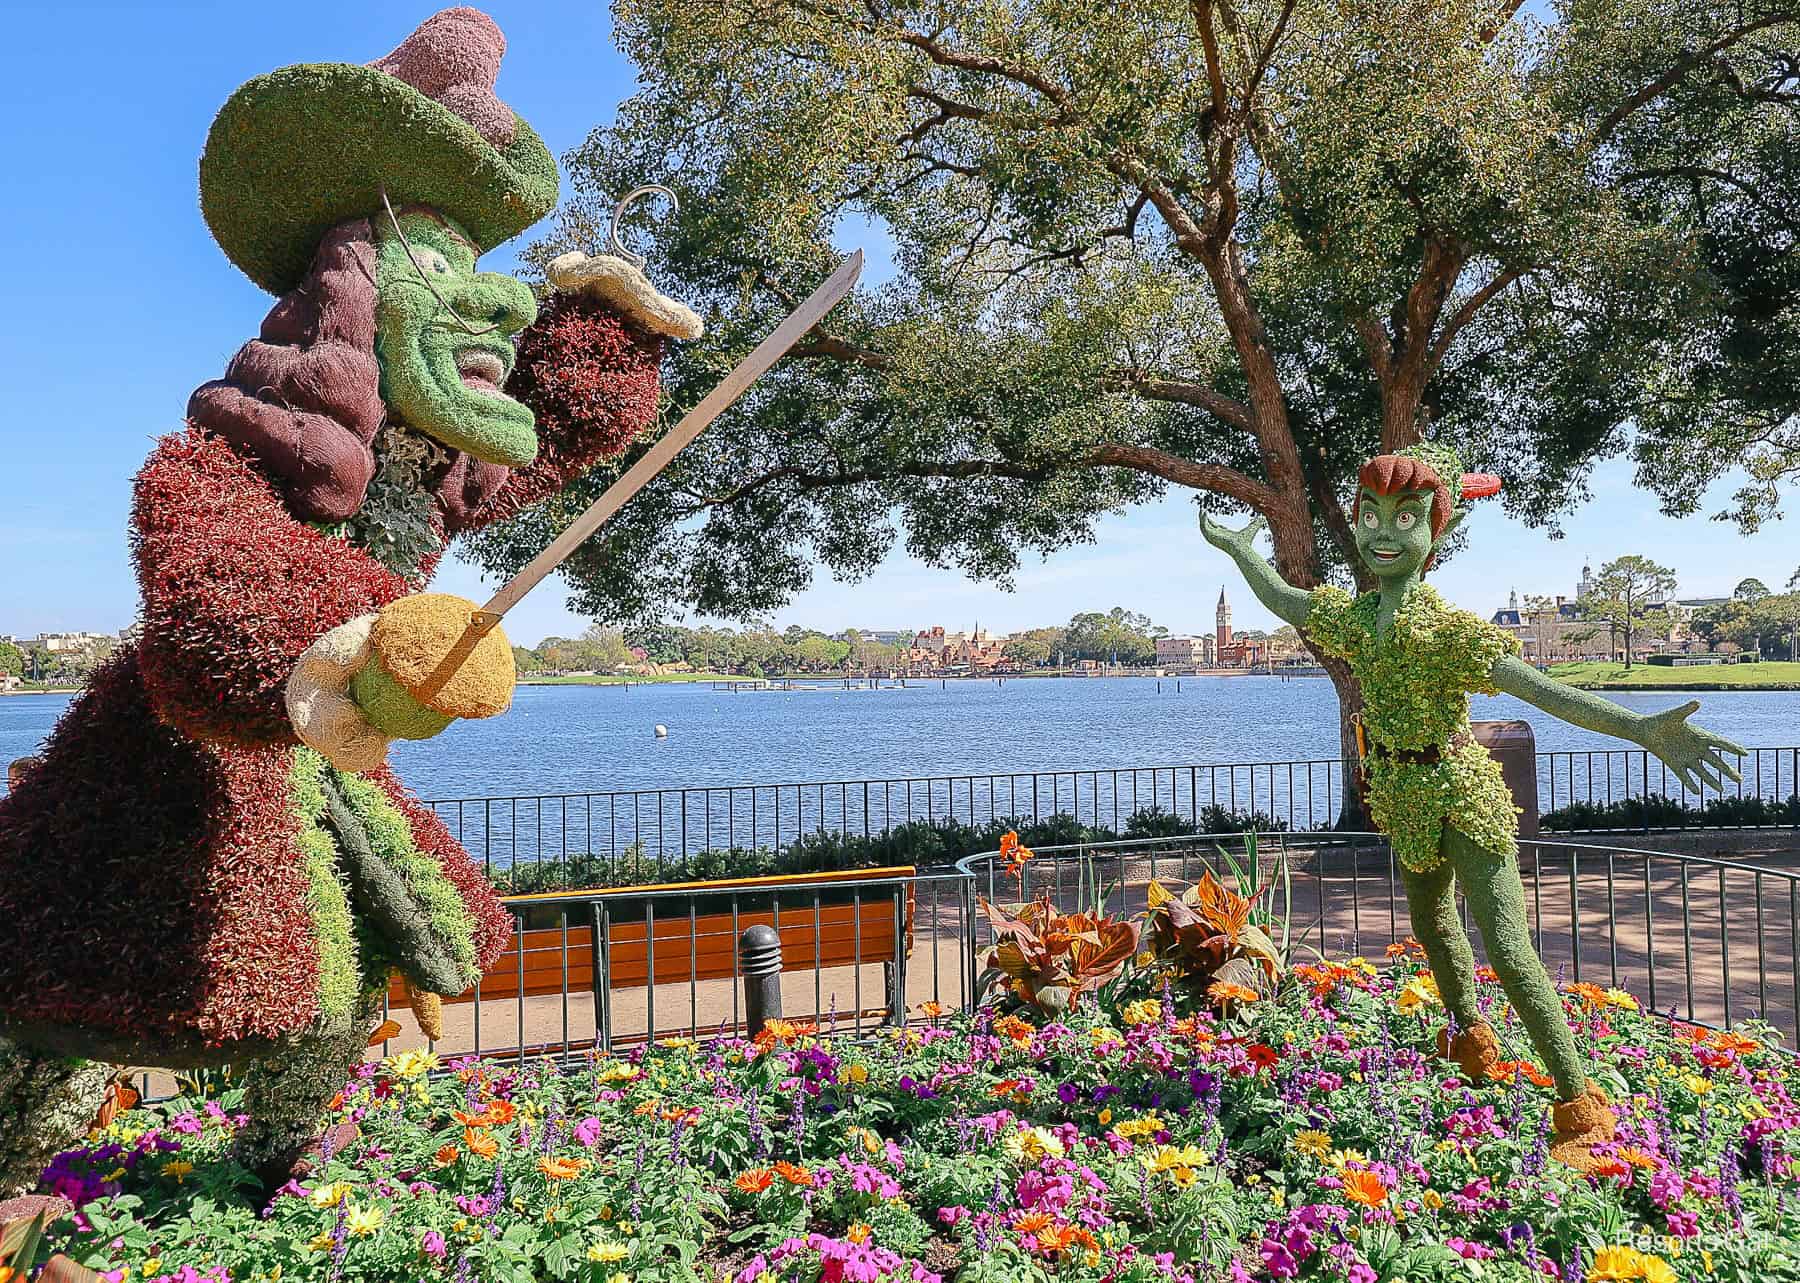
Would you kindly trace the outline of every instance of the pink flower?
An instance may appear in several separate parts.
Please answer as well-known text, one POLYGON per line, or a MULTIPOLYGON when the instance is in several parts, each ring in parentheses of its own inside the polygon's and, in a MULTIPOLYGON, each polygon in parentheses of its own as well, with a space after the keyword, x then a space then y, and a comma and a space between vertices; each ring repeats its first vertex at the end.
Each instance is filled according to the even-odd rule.
POLYGON ((603 1126, 599 1118, 590 1116, 580 1121, 577 1125, 574 1132, 575 1139, 584 1147, 592 1147, 597 1143, 601 1135, 603 1126))

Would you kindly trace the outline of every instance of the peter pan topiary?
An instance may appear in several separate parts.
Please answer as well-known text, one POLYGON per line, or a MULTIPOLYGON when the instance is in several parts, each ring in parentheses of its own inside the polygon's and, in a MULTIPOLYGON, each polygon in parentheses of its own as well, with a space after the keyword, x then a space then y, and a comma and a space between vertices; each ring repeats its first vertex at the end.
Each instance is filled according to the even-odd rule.
MULTIPOLYGON (((219 115, 201 168, 205 216, 232 260, 280 298, 220 378, 193 393, 189 427, 160 441, 136 481, 131 520, 144 630, 93 677, 50 736, 38 770, 0 800, 0 919, 21 946, 0 951, 0 1152, 26 1134, 60 1148, 94 1115, 108 1070, 69 1058, 182 1068, 230 1063, 241 1069, 250 1119, 238 1157, 279 1184, 360 1055, 391 973, 404 976, 427 1032, 441 1032, 435 994, 463 993, 510 940, 511 922, 478 866, 384 764, 392 734, 434 734, 455 719, 504 709, 512 686, 511 653, 497 631, 464 685, 439 688, 405 663, 406 640, 441 614, 445 600, 419 597, 448 539, 518 512, 644 431, 654 420, 668 300, 637 309, 581 291, 552 298, 542 332, 529 332, 537 301, 521 281, 476 269, 476 253, 520 231, 555 203, 556 174, 542 143, 492 93, 504 40, 485 15, 459 8, 440 14, 374 66, 298 66, 250 82, 219 115), (370 640, 387 617, 390 667, 370 640)), ((0 1170, 0 1197, 32 1179, 31 1159, 0 1170)))
POLYGON ((1426 443, 1402 454, 1378 456, 1362 467, 1351 515, 1358 558, 1379 588, 1358 598, 1330 585, 1307 592, 1290 587, 1253 547, 1262 519, 1237 532, 1201 519, 1204 536, 1235 559, 1262 604, 1307 635, 1319 652, 1348 661, 1364 696, 1358 739, 1365 744, 1366 799, 1373 822, 1389 836, 1405 883, 1414 932, 1426 949, 1439 992, 1458 1029, 1440 1049, 1476 1079, 1500 1062, 1499 1043, 1475 1002, 1475 957, 1456 910, 1455 889, 1460 882, 1493 968, 1559 1092, 1553 1154, 1579 1168, 1593 1163, 1593 1146, 1612 1138, 1612 1112, 1600 1090, 1588 1082, 1559 997, 1534 949, 1517 862, 1517 814, 1498 765, 1469 732, 1468 695, 1504 691, 1582 727, 1637 740, 1688 782, 1713 785, 1738 774, 1724 756, 1742 749, 1685 723, 1697 704, 1646 717, 1547 678, 1520 661, 1511 634, 1450 606, 1420 580, 1462 515, 1458 500, 1497 493, 1497 478, 1464 473, 1454 450, 1426 443))

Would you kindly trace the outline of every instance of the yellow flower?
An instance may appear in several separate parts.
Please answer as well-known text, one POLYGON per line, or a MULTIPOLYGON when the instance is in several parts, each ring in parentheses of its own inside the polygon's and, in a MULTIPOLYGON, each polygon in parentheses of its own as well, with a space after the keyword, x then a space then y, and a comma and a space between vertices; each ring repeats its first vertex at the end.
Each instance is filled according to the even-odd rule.
POLYGON ((615 1263, 624 1259, 629 1255, 630 1249, 628 1245, 609 1240, 600 1240, 591 1245, 586 1254, 588 1260, 599 1263, 615 1263))
POLYGON ((1014 1160, 1034 1164, 1045 1157, 1062 1158, 1065 1153, 1065 1147, 1059 1138, 1043 1127, 1033 1126, 1010 1133, 1003 1141, 1002 1146, 1005 1153, 1014 1160))
POLYGON ((1627 1245, 1611 1245, 1598 1249, 1585 1277, 1593 1283, 1626 1283, 1644 1278, 1645 1256, 1636 1249, 1627 1245))
POLYGON ((414 1049, 400 1052, 386 1061, 385 1066, 390 1073, 399 1078, 416 1078, 422 1076, 439 1067, 440 1059, 436 1053, 414 1049))
POLYGON ((376 1206, 361 1207, 350 1204, 347 1208, 345 1222, 348 1233, 356 1237, 365 1237, 375 1232, 383 1224, 384 1216, 382 1209, 376 1206))
POLYGON ((183 1183, 185 1177, 193 1172, 194 1168, 191 1162, 177 1159, 166 1162, 161 1167, 162 1174, 176 1178, 178 1183, 183 1183))
POLYGON ((1149 1136, 1164 1129, 1165 1123, 1153 1112, 1140 1118, 1121 1121, 1114 1130, 1123 1139, 1134 1140, 1149 1136))
POLYGON ((345 1182, 335 1182, 313 1188, 308 1197, 314 1206, 322 1208, 335 1207, 352 1192, 352 1186, 345 1182))
POLYGON ((1421 1196, 1421 1203, 1426 1209, 1434 1211, 1439 1210, 1444 1206, 1444 1198, 1434 1190, 1426 1189, 1421 1196))
POLYGON ((1414 976, 1405 986, 1396 1001, 1396 1008, 1402 1015, 1411 1014, 1425 1007, 1442 1007, 1442 1001, 1435 979, 1429 976, 1414 976))
POLYGON ((1141 999, 1125 1005, 1119 1014, 1125 1025, 1134 1027, 1139 1025, 1158 1023, 1163 1019, 1162 1005, 1158 999, 1141 999))
POLYGON ((1643 1270, 1641 1276, 1646 1283, 1679 1283, 1678 1276, 1671 1265, 1660 1256, 1646 1254, 1643 1259, 1643 1270))
POLYGON ((1682 1082, 1694 1095, 1699 1096, 1707 1094, 1712 1090, 1713 1084, 1708 1080, 1698 1075, 1688 1074, 1683 1077, 1682 1082))
POLYGON ((1140 1157, 1140 1161, 1148 1172, 1155 1174, 1165 1174, 1177 1187, 1185 1187, 1197 1179, 1198 1169, 1211 1163, 1209 1156, 1197 1146, 1189 1145, 1179 1147, 1158 1145, 1140 1157))
POLYGON ((1326 1165, 1334 1171, 1341 1171, 1345 1168, 1352 1165, 1362 1165, 1367 1163, 1367 1157, 1363 1152, 1353 1149, 1333 1150, 1326 1160, 1326 1165))
POLYGON ((146 1278, 161 1272, 162 1262, 160 1256, 147 1259, 142 1266, 146 1278))
POLYGON ((1332 1147, 1332 1138, 1322 1131, 1308 1129, 1298 1132, 1290 1138, 1289 1147, 1295 1152, 1304 1156, 1321 1157, 1329 1153, 1332 1147))
POLYGON ((632 1275, 628 1272, 616 1272, 609 1276, 607 1283, 632 1283, 632 1275))
POLYGON ((1613 1006, 1633 1011, 1640 1011, 1640 1004, 1634 996, 1623 990, 1615 988, 1606 989, 1604 995, 1609 1004, 1613 1006))
POLYGON ((839 1078, 841 1083, 853 1085, 861 1085, 866 1083, 868 1079, 868 1071, 865 1066, 857 1064, 841 1067, 839 1078))
POLYGON ((633 1067, 623 1063, 614 1061, 603 1067, 596 1076, 598 1082, 607 1083, 630 1080, 638 1077, 638 1070, 633 1067))
POLYGON ((334 1245, 333 1233, 329 1232, 322 1232, 309 1241, 308 1247, 314 1251, 330 1251, 334 1245))

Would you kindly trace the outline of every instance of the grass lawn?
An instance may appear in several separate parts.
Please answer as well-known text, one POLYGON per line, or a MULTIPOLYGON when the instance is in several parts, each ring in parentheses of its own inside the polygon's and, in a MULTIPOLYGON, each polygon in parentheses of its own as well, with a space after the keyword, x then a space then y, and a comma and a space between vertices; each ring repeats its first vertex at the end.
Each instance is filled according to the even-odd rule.
POLYGON ((1695 667, 1669 667, 1634 664, 1629 670, 1620 662, 1580 662, 1551 665, 1548 674, 1570 684, 1586 688, 1639 689, 1800 689, 1800 663, 1783 661, 1695 667))

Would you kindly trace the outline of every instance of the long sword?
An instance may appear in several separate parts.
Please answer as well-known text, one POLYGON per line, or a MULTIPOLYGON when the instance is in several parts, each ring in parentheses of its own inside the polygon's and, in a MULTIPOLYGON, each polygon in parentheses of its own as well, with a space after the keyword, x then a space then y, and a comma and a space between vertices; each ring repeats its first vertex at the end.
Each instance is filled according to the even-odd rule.
POLYGON ((865 259, 860 249, 844 260, 826 281, 805 299, 791 314, 642 457, 604 491, 575 521, 472 615, 470 641, 485 634, 655 476, 847 295, 858 279, 865 259))

